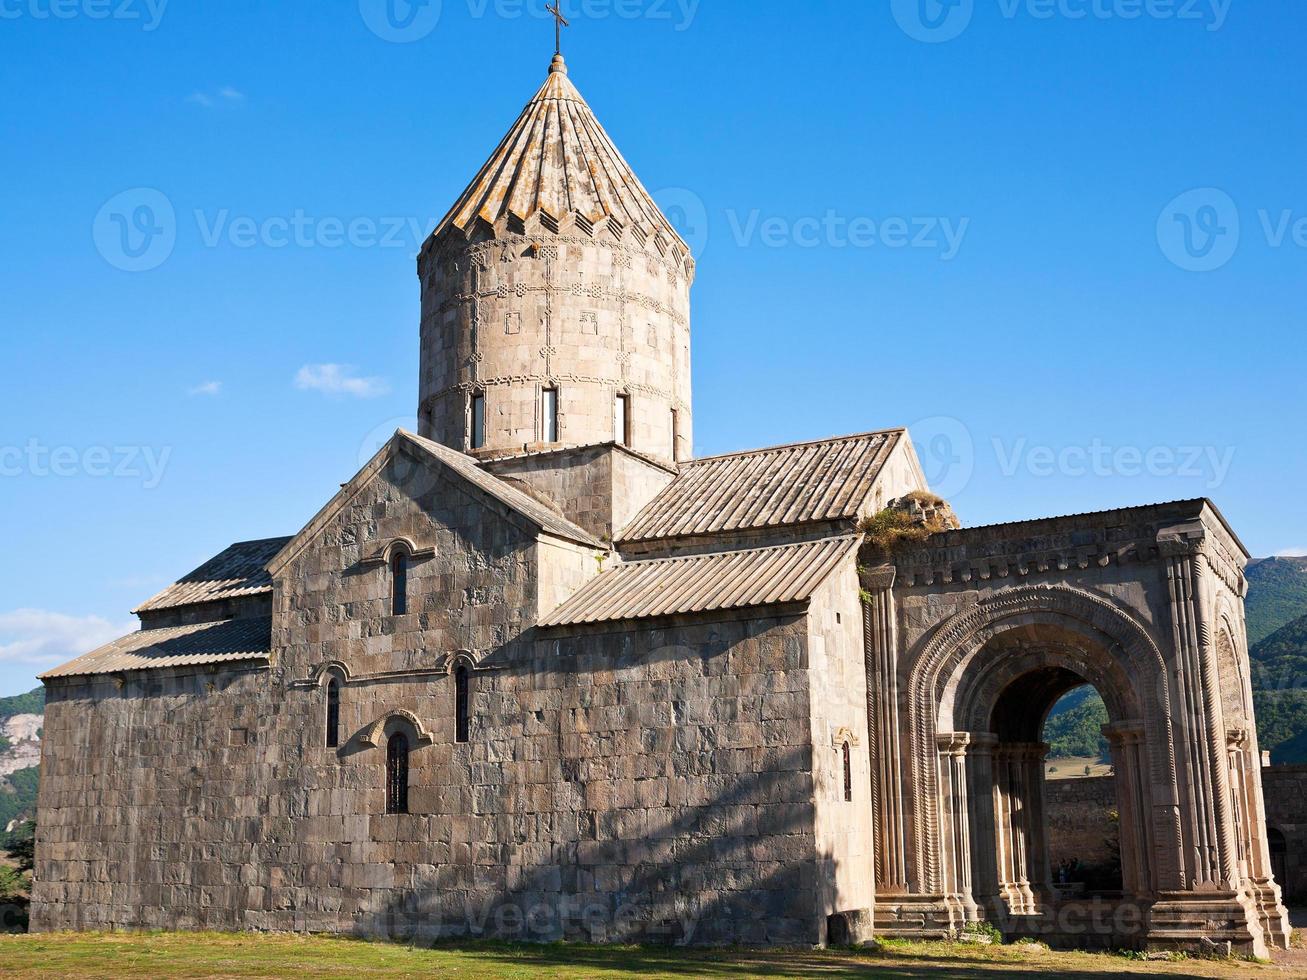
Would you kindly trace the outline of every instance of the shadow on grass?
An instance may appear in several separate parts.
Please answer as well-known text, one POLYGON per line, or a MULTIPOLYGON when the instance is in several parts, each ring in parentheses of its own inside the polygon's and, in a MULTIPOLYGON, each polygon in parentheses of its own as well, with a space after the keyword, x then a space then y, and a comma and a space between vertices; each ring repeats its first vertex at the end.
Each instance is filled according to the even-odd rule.
MULTIPOLYGON (((656 946, 599 946, 565 943, 539 945, 489 941, 438 942, 432 949, 469 956, 481 963, 507 967, 630 973, 643 976, 676 976, 713 978, 782 977, 860 978, 877 977, 929 980, 962 980, 979 976, 1022 976, 1080 980, 1125 974, 1126 962, 1108 954, 1085 954, 1101 957, 1101 964, 1090 970, 1069 970, 1060 964, 1023 962, 1016 953, 1005 957, 998 947, 988 960, 979 951, 974 958, 957 954, 951 946, 890 948, 874 951, 755 949, 692 949, 656 946)), ((1128 976, 1143 978, 1174 978, 1181 972, 1130 971, 1128 976)))

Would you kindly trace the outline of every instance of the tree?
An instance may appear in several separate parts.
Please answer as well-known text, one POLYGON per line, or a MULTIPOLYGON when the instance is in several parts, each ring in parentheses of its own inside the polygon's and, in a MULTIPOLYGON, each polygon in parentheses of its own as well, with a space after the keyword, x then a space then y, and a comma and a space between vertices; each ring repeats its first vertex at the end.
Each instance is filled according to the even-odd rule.
POLYGON ((31 821, 26 821, 17 827, 10 835, 5 850, 9 857, 17 863, 17 870, 21 873, 31 872, 34 867, 35 824, 31 821))

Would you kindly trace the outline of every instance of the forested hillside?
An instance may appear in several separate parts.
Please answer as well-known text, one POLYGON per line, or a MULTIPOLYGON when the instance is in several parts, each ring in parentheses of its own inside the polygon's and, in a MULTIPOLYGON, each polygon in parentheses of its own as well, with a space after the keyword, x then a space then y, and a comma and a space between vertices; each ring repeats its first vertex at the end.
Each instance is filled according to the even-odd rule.
POLYGON ((0 838, 12 822, 33 817, 35 812, 41 718, 44 707, 44 688, 37 688, 25 694, 0 699, 0 838))

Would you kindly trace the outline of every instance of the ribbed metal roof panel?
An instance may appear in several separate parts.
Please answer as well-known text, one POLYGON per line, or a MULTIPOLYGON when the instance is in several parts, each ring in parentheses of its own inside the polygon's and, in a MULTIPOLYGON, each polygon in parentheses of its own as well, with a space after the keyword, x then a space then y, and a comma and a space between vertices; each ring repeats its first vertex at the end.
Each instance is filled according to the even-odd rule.
POLYGON ((822 441, 789 445, 693 461, 684 465, 680 475, 634 518, 619 537, 623 543, 852 518, 858 517, 877 477, 904 430, 888 430, 822 441))
POLYGON ((267 659, 271 646, 271 617, 255 617, 243 619, 143 630, 132 633, 41 675, 41 679, 90 675, 229 662, 267 659))
POLYGON ((808 601, 819 586, 857 546, 860 537, 852 535, 765 548, 632 562, 612 567, 594 579, 539 623, 544 627, 576 625, 808 601))
POLYGON ((268 592, 272 591, 272 581, 265 567, 291 540, 290 536, 235 543, 140 606, 135 612, 149 612, 268 592))

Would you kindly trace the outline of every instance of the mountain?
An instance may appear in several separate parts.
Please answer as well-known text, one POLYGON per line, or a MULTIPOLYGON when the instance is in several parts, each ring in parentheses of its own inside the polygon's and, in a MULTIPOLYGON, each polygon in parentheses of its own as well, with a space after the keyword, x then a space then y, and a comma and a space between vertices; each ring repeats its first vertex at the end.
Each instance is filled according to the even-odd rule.
POLYGON ((34 817, 44 702, 44 688, 37 688, 25 694, 0 699, 0 834, 5 833, 12 822, 34 817))
POLYGON ((1307 557, 1280 557, 1253 561, 1247 566, 1246 575, 1249 585, 1249 593, 1246 603, 1247 627, 1249 644, 1255 646, 1275 632, 1295 620, 1307 614, 1307 557))

